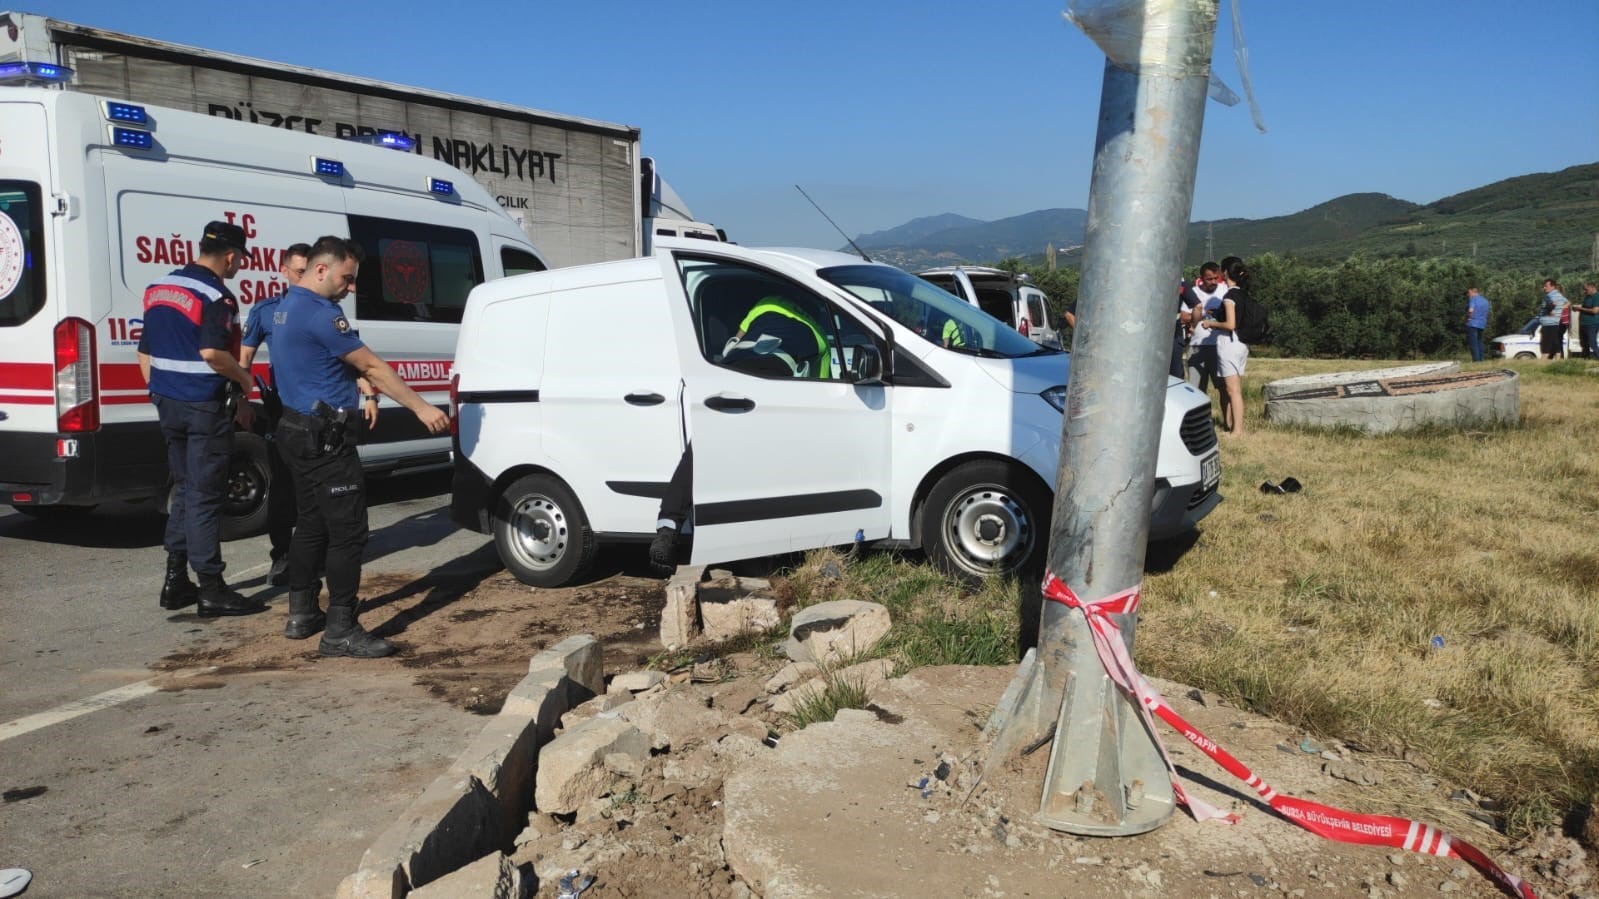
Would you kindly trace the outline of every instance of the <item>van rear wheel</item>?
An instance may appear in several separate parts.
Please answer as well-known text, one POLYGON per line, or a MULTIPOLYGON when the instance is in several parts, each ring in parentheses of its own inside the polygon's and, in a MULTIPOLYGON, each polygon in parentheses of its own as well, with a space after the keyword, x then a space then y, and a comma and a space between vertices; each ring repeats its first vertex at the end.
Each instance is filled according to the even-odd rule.
POLYGON ((269 516, 268 495, 272 489, 293 489, 291 484, 272 484, 269 448, 261 437, 251 433, 239 432, 234 435, 234 447, 230 461, 224 498, 219 519, 220 538, 226 542, 260 534, 266 530, 269 516))
POLYGON ((493 530, 497 551, 505 567, 521 582, 537 587, 556 587, 564 585, 582 575, 592 564, 596 549, 596 542, 580 503, 568 487, 556 477, 544 474, 531 474, 514 481, 494 505, 493 530))
POLYGON ((980 460, 959 465, 935 483, 922 509, 922 543, 930 561, 947 573, 973 582, 989 576, 1019 576, 1038 571, 1047 548, 1051 498, 1030 473, 995 460, 980 460))

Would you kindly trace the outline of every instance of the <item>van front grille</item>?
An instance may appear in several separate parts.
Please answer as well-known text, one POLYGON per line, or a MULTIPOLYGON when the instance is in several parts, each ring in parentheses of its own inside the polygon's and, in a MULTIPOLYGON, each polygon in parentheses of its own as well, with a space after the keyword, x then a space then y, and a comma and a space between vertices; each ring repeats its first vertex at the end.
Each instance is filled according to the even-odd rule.
POLYGON ((1208 404, 1192 410, 1186 414, 1180 427, 1180 436, 1185 446, 1191 454, 1198 456, 1206 453, 1218 444, 1212 417, 1211 408, 1208 404))

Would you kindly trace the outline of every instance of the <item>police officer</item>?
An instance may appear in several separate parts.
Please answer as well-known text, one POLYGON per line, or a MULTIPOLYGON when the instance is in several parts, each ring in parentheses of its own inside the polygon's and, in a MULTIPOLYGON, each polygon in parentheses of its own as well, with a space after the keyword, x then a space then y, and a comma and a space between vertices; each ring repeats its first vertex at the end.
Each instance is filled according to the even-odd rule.
POLYGON ((445 432, 448 416, 413 392, 387 363, 365 346, 335 302, 353 288, 361 257, 357 244, 329 235, 312 244, 304 277, 286 293, 274 317, 274 370, 284 408, 276 439, 294 478, 299 512, 289 553, 290 627, 321 617, 313 585, 318 567, 324 564, 330 601, 318 653, 325 656, 384 657, 396 651, 392 644, 362 629, 357 622, 361 560, 369 532, 363 475, 353 439, 359 396, 357 379, 360 375, 414 413, 431 435, 445 432))
MULTIPOLYGON (((292 477, 277 447, 272 431, 278 423, 274 420, 266 422, 271 466, 271 486, 268 493, 268 528, 271 550, 268 583, 274 586, 287 584, 288 553, 297 512, 292 477)), ((256 353, 263 344, 271 345, 275 315, 283 295, 278 294, 257 301, 251 308, 242 339, 240 364, 248 371, 256 353)), ((293 286, 305 274, 309 244, 297 243, 281 251, 279 271, 286 287, 293 286)))
POLYGON ((171 611, 197 602, 200 617, 253 614, 264 610, 263 604, 232 591, 223 580, 219 522, 233 445, 234 420, 247 428, 252 418, 249 405, 238 401, 251 390, 250 376, 237 360, 240 337, 237 301, 223 282, 236 276, 247 256, 245 232, 237 225, 215 220, 204 227, 197 260, 148 286, 144 296, 144 330, 137 353, 166 442, 173 487, 164 543, 169 557, 158 604, 171 611), (198 591, 187 575, 191 565, 199 580, 198 591))

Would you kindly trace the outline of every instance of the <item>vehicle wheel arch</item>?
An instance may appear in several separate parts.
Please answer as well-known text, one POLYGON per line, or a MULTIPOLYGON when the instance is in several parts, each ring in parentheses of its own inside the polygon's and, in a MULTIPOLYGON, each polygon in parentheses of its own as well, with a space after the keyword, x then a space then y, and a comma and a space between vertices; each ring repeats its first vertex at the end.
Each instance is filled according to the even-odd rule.
POLYGON ((1054 487, 1046 482, 1029 466, 1013 457, 999 453, 976 451, 952 456, 930 469, 919 482, 914 492, 909 512, 910 519, 908 529, 910 546, 919 549, 924 549, 922 529, 923 511, 928 498, 935 485, 948 473, 961 465, 978 461, 992 461, 1007 465, 1017 476, 1031 479, 1032 485, 1041 490, 1053 503, 1054 487))

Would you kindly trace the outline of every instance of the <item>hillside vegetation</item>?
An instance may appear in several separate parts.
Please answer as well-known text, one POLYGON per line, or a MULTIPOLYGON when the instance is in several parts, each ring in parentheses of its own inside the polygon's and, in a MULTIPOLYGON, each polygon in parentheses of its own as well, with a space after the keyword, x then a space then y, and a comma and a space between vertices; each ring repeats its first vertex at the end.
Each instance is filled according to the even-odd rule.
MULTIPOLYGON (((1443 259, 1526 272, 1571 272, 1589 268, 1599 227, 1599 162, 1511 178, 1422 205, 1378 193, 1348 194, 1289 215, 1256 220, 1226 219, 1191 224, 1184 256, 1185 265, 1198 266, 1211 246, 1215 256, 1237 255, 1249 258, 1271 253, 1319 265, 1336 264, 1356 255, 1371 259, 1443 259)), ((1059 266, 1080 265, 1087 213, 1082 209, 1047 209, 985 223, 951 214, 919 219, 896 228, 860 236, 856 241, 876 258, 913 271, 935 265, 990 264, 1009 257, 1042 266, 1046 245, 1055 247, 1059 266)))

